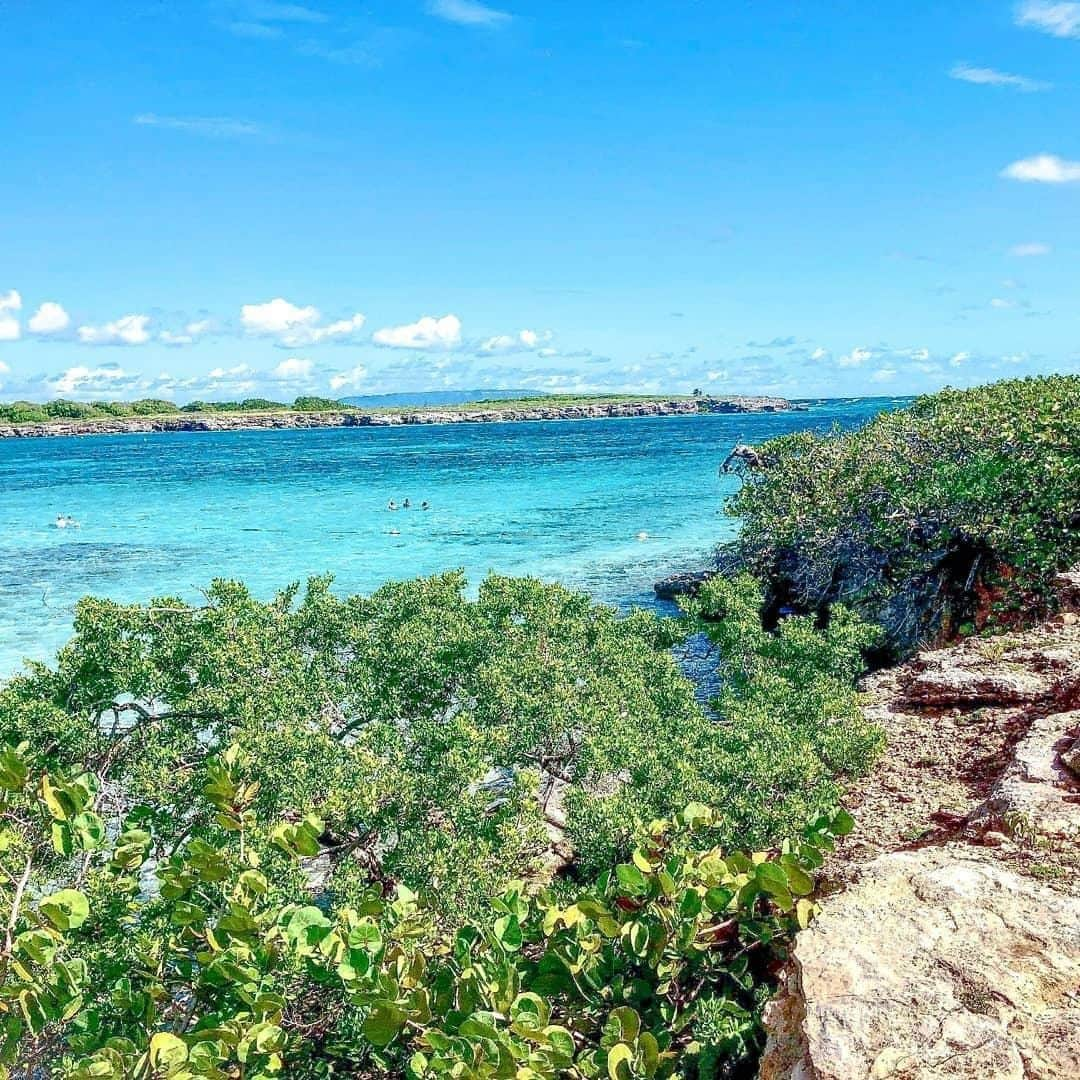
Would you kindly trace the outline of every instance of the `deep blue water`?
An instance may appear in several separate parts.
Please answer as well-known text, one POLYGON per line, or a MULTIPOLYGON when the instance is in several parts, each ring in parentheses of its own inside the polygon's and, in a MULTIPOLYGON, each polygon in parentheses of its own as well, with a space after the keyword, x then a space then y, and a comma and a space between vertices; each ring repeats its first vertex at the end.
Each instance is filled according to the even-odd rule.
POLYGON ((27 657, 48 659, 70 634, 72 605, 88 592, 131 602, 178 594, 191 599, 214 577, 242 578, 261 596, 314 573, 332 572, 340 592, 368 592, 383 582, 462 566, 474 583, 490 571, 562 581, 616 604, 653 603, 651 583, 672 570, 698 563, 736 527, 720 508, 735 480, 718 476, 718 464, 736 440, 754 442, 793 429, 857 424, 895 402, 877 400, 821 402, 802 413, 303 431, 204 433, 0 440, 0 675, 9 674, 27 657), (388 499, 431 502, 432 510, 386 511, 388 499), (81 523, 78 529, 57 529, 56 515, 68 513, 81 523))

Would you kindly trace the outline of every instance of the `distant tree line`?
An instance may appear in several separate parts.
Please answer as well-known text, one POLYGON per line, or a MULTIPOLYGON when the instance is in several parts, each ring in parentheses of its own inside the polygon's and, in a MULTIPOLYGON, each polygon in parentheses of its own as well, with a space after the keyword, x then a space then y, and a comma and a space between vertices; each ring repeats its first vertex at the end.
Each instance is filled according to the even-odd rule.
POLYGON ((18 424, 47 422, 51 420, 84 420, 206 413, 238 413, 280 411, 327 411, 347 409, 351 407, 338 400, 315 396, 299 396, 291 404, 262 398, 247 398, 240 401, 222 401, 212 402, 197 400, 181 406, 167 400, 150 398, 126 402, 81 402, 61 398, 43 403, 16 401, 10 404, 0 404, 0 422, 18 424))

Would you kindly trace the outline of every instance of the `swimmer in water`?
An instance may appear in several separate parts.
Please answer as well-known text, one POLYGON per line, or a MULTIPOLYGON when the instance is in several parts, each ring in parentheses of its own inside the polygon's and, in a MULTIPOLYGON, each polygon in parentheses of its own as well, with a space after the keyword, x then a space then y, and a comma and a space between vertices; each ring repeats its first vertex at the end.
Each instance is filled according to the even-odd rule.
POLYGON ((406 510, 411 508, 411 503, 410 498, 406 497, 403 502, 403 506, 406 510))
POLYGON ((392 498, 387 505, 387 511, 397 511, 399 508, 396 502, 392 498))
POLYGON ((430 505, 425 499, 421 504, 421 510, 426 511, 431 509, 430 505))

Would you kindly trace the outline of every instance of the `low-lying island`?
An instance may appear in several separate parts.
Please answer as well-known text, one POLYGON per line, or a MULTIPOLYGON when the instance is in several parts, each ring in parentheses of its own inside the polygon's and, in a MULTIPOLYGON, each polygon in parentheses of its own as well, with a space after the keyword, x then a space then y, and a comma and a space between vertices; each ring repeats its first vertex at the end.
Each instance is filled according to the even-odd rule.
POLYGON ((309 411, 289 409, 244 412, 176 412, 142 416, 101 417, 82 419, 57 418, 41 422, 0 423, 0 438, 154 433, 158 432, 377 427, 412 425, 570 420, 793 411, 801 407, 779 397, 738 395, 722 397, 705 396, 644 399, 581 398, 569 403, 530 401, 483 402, 451 409, 420 408, 365 410, 353 407, 309 411))

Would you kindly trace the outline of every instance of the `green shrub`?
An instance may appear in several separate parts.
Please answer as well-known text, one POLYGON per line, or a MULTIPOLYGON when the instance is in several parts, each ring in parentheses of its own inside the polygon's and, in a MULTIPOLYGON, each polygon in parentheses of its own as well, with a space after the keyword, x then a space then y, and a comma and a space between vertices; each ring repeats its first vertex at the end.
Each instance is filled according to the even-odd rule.
POLYGON ((843 813, 822 817, 796 842, 755 855, 702 847, 697 833, 716 816, 700 804, 647 826, 630 857, 568 900, 512 882, 476 920, 448 933, 410 889, 371 886, 348 905, 310 895, 288 903, 281 882, 304 880, 303 863, 325 850, 325 823, 311 816, 281 822, 268 831, 267 857, 256 855, 258 786, 236 746, 210 760, 206 782, 189 808, 191 822, 180 833, 150 806, 131 806, 113 831, 99 812, 111 799, 95 774, 43 769, 42 757, 24 744, 0 748, 0 803, 6 825, 0 863, 17 886, 0 898, 0 913, 9 929, 0 957, 0 1058, 22 1075, 50 1074, 81 1080, 138 1076, 406 1075, 413 1078, 474 1076, 654 1078, 727 1075, 759 1050, 762 991, 794 932, 814 915, 812 872, 851 822, 843 813), (66 861, 74 869, 74 886, 25 890, 32 869, 56 872, 66 861))
POLYGON ((131 404, 120 402, 93 402, 91 407, 100 415, 120 418, 133 416, 133 410, 131 404))
POLYGON ((130 403, 131 412, 137 416, 178 414, 179 409, 173 402, 161 399, 141 399, 130 403))
POLYGON ((531 580, 489 578, 471 600, 458 573, 385 586, 369 597, 335 598, 322 578, 261 603, 235 582, 214 582, 200 608, 166 597, 143 607, 87 598, 77 607, 74 637, 52 666, 35 665, 0 688, 0 859, 8 880, 28 887, 0 892, 0 921, 16 928, 0 966, 0 1058, 29 1073, 48 1062, 64 1077, 133 1076, 150 1066, 165 1075, 219 1076, 218 1065, 245 1061, 244 1076, 295 1075, 539 1075, 620 1076, 721 1075, 755 1053, 767 981, 792 929, 812 912, 806 895, 844 778, 867 767, 879 737, 857 712, 852 684, 872 633, 840 611, 825 632, 796 617, 771 636, 759 626, 760 589, 749 579, 713 583, 679 623, 639 611, 625 618, 579 594, 531 580), (702 709, 669 650, 693 629, 706 631, 718 649, 723 686, 715 716, 702 709), (810 842, 787 843, 814 820, 810 842))
POLYGON ((339 411, 346 407, 338 400, 315 396, 301 396, 296 398, 293 404, 293 409, 297 411, 339 411))
POLYGON ((1023 609, 1035 614, 1049 603, 1053 573, 1080 559, 1080 452, 1080 376, 1058 376, 1005 382, 964 391, 948 390, 919 400, 908 409, 879 416, 857 432, 824 434, 803 431, 771 440, 759 448, 765 468, 743 468, 744 484, 728 506, 743 521, 739 546, 748 566, 771 584, 775 605, 786 603, 821 614, 837 601, 851 603, 886 628, 891 650, 904 653, 921 640, 935 638, 970 620, 981 626, 1023 609))
POLYGON ((62 399, 57 399, 43 404, 42 409, 48 418, 79 419, 93 418, 101 415, 99 410, 94 406, 83 402, 79 402, 62 399))
POLYGON ((7 405, 0 405, 0 420, 14 424, 44 422, 49 419, 48 415, 40 405, 24 401, 17 401, 7 405))

